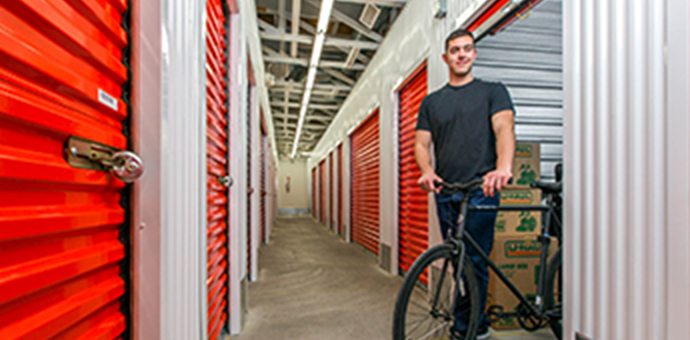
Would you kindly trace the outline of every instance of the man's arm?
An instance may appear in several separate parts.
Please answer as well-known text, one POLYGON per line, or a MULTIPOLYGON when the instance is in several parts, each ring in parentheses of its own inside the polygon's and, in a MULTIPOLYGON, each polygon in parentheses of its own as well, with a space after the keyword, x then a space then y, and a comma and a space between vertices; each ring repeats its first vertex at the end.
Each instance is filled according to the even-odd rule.
POLYGON ((443 180, 436 175, 434 170, 431 165, 430 147, 432 138, 431 132, 424 130, 417 130, 415 134, 415 139, 414 150, 415 160, 422 174, 422 175, 418 181, 418 183, 422 189, 428 192, 433 191, 437 193, 440 192, 440 186, 438 189, 433 182, 437 181, 439 182, 443 180))
POLYGON ((514 114, 512 110, 505 110, 497 113, 492 116, 492 126, 496 138, 497 158, 496 170, 488 173, 484 178, 484 185, 483 189, 485 195, 493 197, 496 191, 501 192, 507 185, 512 175, 512 166, 514 157, 515 147, 514 118, 514 114))

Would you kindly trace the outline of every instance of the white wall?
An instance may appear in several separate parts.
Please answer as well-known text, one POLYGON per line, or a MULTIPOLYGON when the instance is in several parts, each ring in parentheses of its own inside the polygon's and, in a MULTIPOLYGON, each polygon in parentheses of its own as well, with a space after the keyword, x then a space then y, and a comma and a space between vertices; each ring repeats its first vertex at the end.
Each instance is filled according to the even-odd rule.
MULTIPOLYGON (((410 0, 404 8, 362 76, 341 108, 336 117, 314 150, 308 164, 309 171, 321 161, 339 143, 347 140, 349 133, 376 108, 380 106, 380 242, 391 247, 391 273, 397 274, 397 199, 391 199, 397 196, 397 111, 395 90, 424 60, 428 58, 429 86, 430 92, 447 83, 447 69, 441 58, 444 41, 448 33, 465 22, 487 0, 448 0, 448 15, 443 19, 434 19, 433 1, 425 0, 410 0)), ((438 230, 438 224, 430 224, 430 230, 438 230)), ((344 202, 349 202, 349 190, 345 192, 347 196, 344 202)), ((343 155, 349 160, 349 152, 343 155)), ((434 209, 432 199, 430 209, 434 209)))
POLYGON ((576 331, 595 339, 664 340, 687 339, 690 334, 690 224, 689 137, 690 126, 688 94, 690 90, 690 31, 687 21, 690 5, 686 0, 649 1, 645 0, 601 0, 597 1, 564 1, 565 123, 564 195, 565 199, 565 326, 564 339, 573 339, 576 331))
POLYGON ((285 160, 284 159, 279 162, 280 166, 278 173, 278 202, 279 208, 282 213, 307 212, 310 202, 310 179, 311 173, 307 171, 307 163, 305 159, 285 160), (290 178, 290 193, 286 192, 286 185, 288 175, 290 178))

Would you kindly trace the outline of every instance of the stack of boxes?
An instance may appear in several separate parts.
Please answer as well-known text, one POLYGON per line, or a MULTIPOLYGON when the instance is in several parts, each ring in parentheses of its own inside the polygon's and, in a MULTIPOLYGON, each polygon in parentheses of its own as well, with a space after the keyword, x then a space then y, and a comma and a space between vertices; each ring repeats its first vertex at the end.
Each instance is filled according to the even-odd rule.
MULTIPOLYGON (((490 257, 503 272, 523 294, 529 298, 536 293, 541 246, 536 240, 541 231, 542 212, 538 211, 498 211, 495 227, 495 240, 493 250, 490 257)), ((516 152, 513 168, 513 183, 501 193, 501 206, 533 206, 540 205, 542 196, 540 189, 531 189, 529 185, 540 178, 540 148, 538 143, 517 143, 516 152)), ((519 301, 498 278, 494 273, 490 270, 487 307, 494 305, 502 306, 505 312, 516 311, 519 301)), ((516 318, 507 318, 491 325, 498 330, 516 329, 520 327, 516 318)), ((551 251, 557 246, 552 240, 551 251)))

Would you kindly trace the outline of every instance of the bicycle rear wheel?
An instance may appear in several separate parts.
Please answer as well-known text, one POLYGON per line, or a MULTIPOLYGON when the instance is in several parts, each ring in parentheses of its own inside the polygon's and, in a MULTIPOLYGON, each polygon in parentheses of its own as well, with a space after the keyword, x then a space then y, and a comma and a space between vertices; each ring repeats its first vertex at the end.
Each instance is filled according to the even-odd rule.
POLYGON ((455 320, 453 309, 454 302, 464 311, 463 318, 467 323, 467 330, 462 336, 466 339, 474 339, 477 330, 480 311, 478 282, 471 262, 465 257, 462 269, 462 278, 460 284, 456 284, 455 271, 458 256, 453 254, 452 246, 448 244, 442 244, 428 250, 417 259, 405 277, 395 305, 393 324, 393 340, 418 340, 427 339, 432 340, 449 339, 452 326, 455 320))
POLYGON ((563 292, 562 285, 562 247, 556 251, 548 265, 547 270, 545 286, 544 302, 544 306, 549 317, 549 324, 555 336, 560 340, 562 339, 563 292))

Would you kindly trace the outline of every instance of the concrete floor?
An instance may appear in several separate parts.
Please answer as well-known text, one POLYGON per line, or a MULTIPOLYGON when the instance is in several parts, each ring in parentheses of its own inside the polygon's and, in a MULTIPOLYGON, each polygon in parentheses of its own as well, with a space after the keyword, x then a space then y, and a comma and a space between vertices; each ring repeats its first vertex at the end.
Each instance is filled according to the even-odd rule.
MULTIPOLYGON (((370 340, 390 340, 393 307, 402 278, 388 274, 378 266, 376 257, 359 246, 347 243, 308 217, 280 218, 274 228, 270 244, 262 246, 259 257, 260 269, 258 281, 249 284, 249 310, 242 334, 230 338, 234 340, 343 340, 347 339, 370 340)), ((506 340, 548 340, 555 339, 547 330, 529 334, 519 331, 494 334, 492 338, 506 340)))

